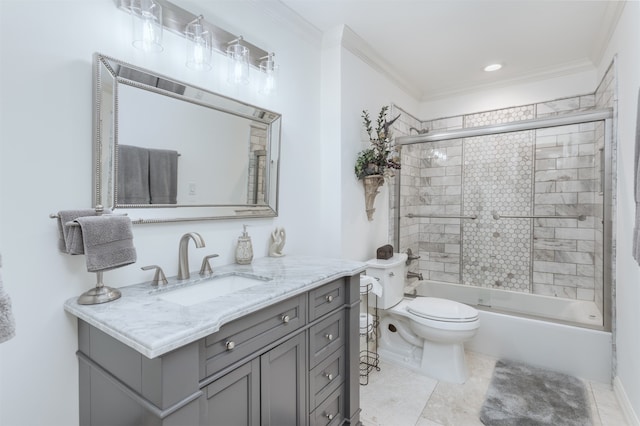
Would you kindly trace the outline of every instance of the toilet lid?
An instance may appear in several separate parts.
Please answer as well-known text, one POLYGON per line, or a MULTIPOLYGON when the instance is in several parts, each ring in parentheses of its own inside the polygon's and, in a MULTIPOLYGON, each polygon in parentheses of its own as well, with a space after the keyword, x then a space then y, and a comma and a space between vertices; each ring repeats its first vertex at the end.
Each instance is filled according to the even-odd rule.
POLYGON ((476 320, 478 317, 478 311, 470 306, 457 302, 451 300, 431 297, 418 297, 406 305, 406 310, 413 314, 428 319, 451 322, 467 322, 476 320))

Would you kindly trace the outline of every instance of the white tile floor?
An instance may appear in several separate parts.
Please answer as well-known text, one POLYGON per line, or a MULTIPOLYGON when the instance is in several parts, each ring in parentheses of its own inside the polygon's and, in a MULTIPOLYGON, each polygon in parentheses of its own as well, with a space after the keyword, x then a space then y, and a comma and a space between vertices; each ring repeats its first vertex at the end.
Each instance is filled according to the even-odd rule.
MULTIPOLYGON (((483 426, 478 417, 493 371, 496 359, 492 357, 472 352, 467 352, 467 360, 470 371, 470 379, 463 385, 440 382, 384 360, 380 362, 381 371, 374 370, 370 373, 368 385, 360 387, 362 412, 361 417, 364 426, 483 426)), ((585 381, 591 402, 593 426, 623 426, 627 424, 610 385, 595 382, 585 381)))

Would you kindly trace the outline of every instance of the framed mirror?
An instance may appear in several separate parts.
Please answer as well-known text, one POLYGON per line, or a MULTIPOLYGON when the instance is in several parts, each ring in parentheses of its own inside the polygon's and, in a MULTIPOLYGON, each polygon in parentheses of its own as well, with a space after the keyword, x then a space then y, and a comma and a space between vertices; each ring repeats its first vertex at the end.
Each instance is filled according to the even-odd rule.
POLYGON ((281 115, 153 72, 100 54, 95 53, 94 144, 94 204, 128 214, 134 223, 146 223, 277 216, 281 115))

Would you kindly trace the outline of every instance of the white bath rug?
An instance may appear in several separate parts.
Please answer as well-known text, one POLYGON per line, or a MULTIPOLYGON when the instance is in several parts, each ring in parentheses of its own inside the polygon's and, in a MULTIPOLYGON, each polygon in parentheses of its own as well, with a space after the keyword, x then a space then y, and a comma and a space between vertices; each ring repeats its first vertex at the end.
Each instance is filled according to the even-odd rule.
POLYGON ((496 364, 488 391, 480 413, 480 419, 485 426, 592 426, 585 384, 582 381, 572 376, 528 365, 523 363, 507 360, 498 360, 496 364))

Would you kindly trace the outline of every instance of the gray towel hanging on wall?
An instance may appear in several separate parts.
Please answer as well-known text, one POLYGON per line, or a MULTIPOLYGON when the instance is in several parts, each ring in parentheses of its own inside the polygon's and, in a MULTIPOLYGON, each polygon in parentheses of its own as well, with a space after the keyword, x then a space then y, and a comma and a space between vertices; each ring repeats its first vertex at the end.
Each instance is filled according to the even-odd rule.
MULTIPOLYGON (((4 342, 15 336, 15 323, 13 315, 11 301, 9 295, 4 291, 3 286, 2 277, 0 273, 0 343, 4 342)), ((0 254, 0 269, 2 265, 2 259, 0 254)))

